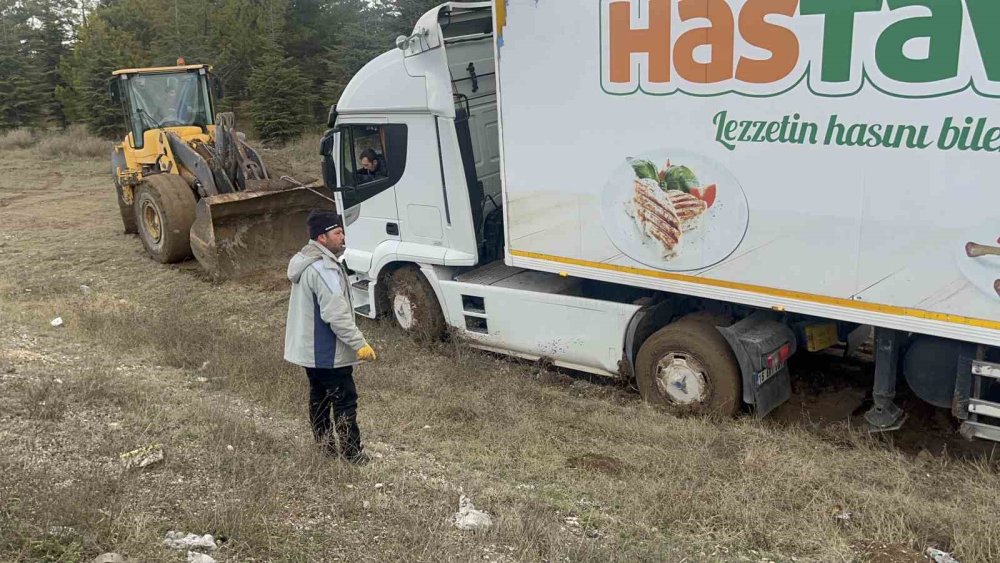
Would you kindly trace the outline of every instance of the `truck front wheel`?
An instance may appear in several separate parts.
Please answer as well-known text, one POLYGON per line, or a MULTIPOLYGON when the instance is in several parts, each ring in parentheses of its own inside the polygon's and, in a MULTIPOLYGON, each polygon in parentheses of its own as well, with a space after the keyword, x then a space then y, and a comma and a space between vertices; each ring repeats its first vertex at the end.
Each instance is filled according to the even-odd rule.
POLYGON ((643 399, 652 404, 665 408, 673 414, 714 414, 729 416, 736 414, 741 404, 741 378, 737 360, 728 343, 711 323, 692 319, 672 323, 651 335, 641 346, 636 361, 636 380, 643 399))
POLYGON ((134 204, 139 234, 144 246, 151 257, 161 263, 176 263, 191 256, 190 237, 190 230, 195 218, 196 201, 193 192, 184 179, 177 175, 169 174, 158 174, 144 178, 137 190, 134 204))
POLYGON ((404 331, 413 336, 435 340, 444 336, 445 323, 441 309, 433 289, 416 266, 405 266, 392 273, 389 279, 388 296, 390 305, 395 321, 404 331))

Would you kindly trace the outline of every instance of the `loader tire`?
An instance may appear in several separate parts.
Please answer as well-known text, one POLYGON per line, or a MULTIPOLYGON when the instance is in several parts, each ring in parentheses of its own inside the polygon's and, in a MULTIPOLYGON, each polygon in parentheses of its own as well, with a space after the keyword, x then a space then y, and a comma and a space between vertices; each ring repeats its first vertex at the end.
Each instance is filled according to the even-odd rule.
POLYGON ((654 333, 642 344, 636 359, 636 378, 640 393, 644 400, 677 415, 688 414, 734 416, 741 406, 741 376, 738 362, 730 346, 712 323, 691 318, 672 323, 654 333))
POLYGON ((388 296, 391 309, 397 325, 410 335, 420 340, 438 340, 443 337, 445 330, 445 323, 440 305, 431 285, 416 266, 405 266, 392 273, 389 279, 388 296))
POLYGON ((115 181, 116 197, 122 221, 125 234, 136 234, 138 230, 136 219, 136 214, 133 206, 124 201, 122 185, 115 181))
POLYGON ((136 191, 135 200, 135 218, 142 243, 151 257, 158 262, 167 264, 181 261, 191 256, 190 237, 190 230, 195 218, 196 199, 193 192, 184 179, 177 175, 163 173, 151 176, 144 179, 136 191))
POLYGON ((125 234, 137 234, 137 227, 133 205, 125 202, 123 191, 123 187, 118 179, 118 173, 119 169, 125 169, 127 165, 124 154, 119 148, 115 148, 112 152, 111 165, 111 171, 115 186, 116 196, 125 234))

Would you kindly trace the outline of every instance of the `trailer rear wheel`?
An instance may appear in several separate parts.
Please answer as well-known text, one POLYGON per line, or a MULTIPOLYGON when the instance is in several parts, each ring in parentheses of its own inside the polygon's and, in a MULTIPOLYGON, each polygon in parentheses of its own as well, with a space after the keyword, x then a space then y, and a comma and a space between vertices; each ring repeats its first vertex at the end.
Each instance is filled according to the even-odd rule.
POLYGON ((173 263, 181 261, 191 256, 190 237, 190 230, 194 221, 196 202, 193 192, 184 179, 177 175, 167 174, 157 174, 144 179, 137 189, 135 199, 135 211, 139 234, 144 246, 151 257, 161 263, 173 263))
POLYGON ((728 343, 711 323, 692 319, 674 322, 653 334, 641 345, 636 361, 636 380, 643 399, 652 404, 663 407, 675 414, 712 414, 731 416, 737 413, 741 403, 741 378, 737 360, 728 343))
POLYGON ((441 309, 433 289, 420 271, 414 266, 406 266, 394 271, 389 279, 388 297, 395 321, 404 331, 413 336, 435 340, 444 336, 445 323, 441 309))

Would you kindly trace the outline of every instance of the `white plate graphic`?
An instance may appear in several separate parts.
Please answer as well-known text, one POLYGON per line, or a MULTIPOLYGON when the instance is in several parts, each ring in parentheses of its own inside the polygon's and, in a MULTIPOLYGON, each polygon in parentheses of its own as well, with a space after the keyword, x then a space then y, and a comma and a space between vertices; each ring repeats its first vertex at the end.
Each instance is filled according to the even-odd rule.
POLYGON ((996 283, 1000 278, 1000 256, 989 255, 973 258, 969 257, 966 252, 966 243, 971 242, 987 246, 1000 246, 998 239, 1000 235, 1000 222, 992 222, 970 230, 966 233, 966 237, 959 240, 954 246, 957 264, 963 275, 979 290, 993 300, 1000 300, 1000 296, 994 288, 996 283))
POLYGON ((625 158, 608 180, 602 192, 601 210, 604 228, 612 242, 621 252, 640 263, 660 270, 678 272, 699 270, 721 262, 733 253, 743 240, 749 225, 749 210, 746 196, 736 178, 722 165, 704 156, 682 149, 664 149, 650 153, 631 155, 635 159, 650 160, 660 169, 665 168, 667 161, 676 166, 684 165, 692 170, 702 186, 717 184, 717 196, 713 206, 702 215, 700 226, 683 234, 675 257, 668 259, 663 258, 659 244, 643 236, 635 222, 626 210, 634 194, 634 182, 637 178, 632 167, 625 158))

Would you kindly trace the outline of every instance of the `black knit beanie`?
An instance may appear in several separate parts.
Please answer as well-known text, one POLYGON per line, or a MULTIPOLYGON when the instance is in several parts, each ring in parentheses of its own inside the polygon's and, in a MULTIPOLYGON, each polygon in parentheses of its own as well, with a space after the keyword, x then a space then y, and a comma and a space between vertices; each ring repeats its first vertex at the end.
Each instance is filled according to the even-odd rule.
POLYGON ((307 219, 308 230, 310 239, 315 240, 318 236, 338 227, 343 227, 343 223, 339 214, 330 211, 316 210, 312 210, 307 219))

